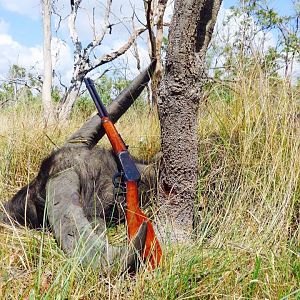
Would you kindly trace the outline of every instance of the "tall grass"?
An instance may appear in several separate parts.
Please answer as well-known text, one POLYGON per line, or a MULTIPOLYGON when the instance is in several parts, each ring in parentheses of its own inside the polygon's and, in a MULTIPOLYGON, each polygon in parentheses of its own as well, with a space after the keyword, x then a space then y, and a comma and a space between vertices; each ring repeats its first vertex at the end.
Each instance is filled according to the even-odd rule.
MULTIPOLYGON (((252 73, 239 77, 237 82, 228 86, 214 85, 207 100, 201 104, 199 130, 200 151, 198 207, 197 240, 189 245, 166 245, 163 250, 165 254, 160 268, 152 272, 143 270, 134 279, 121 276, 113 271, 109 274, 101 274, 90 268, 83 269, 75 258, 67 258, 56 244, 51 233, 2 226, 0 230, 0 299, 201 299, 300 299, 300 233, 299 229, 300 185, 300 126, 299 89, 292 88, 282 80, 266 78, 259 70, 253 69, 252 73)), ((0 199, 6 200, 35 175, 41 161, 54 147, 62 144, 65 138, 84 121, 78 114, 64 127, 55 126, 44 128, 39 111, 32 108, 20 108, 0 113, 0 150, 2 154, 0 164, 0 199)), ((144 111, 133 109, 118 123, 119 130, 135 156, 150 158, 159 148, 158 119, 144 111)), ((105 140, 101 144, 108 146, 105 140)))

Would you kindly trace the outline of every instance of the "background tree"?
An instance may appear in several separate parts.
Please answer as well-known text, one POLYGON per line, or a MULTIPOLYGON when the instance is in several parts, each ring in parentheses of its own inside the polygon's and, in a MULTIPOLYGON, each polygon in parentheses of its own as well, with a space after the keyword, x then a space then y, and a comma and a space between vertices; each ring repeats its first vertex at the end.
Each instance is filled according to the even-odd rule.
POLYGON ((239 76, 243 76, 256 65, 263 70, 266 76, 285 78, 291 82, 295 80, 296 71, 300 56, 300 8, 296 1, 291 5, 291 9, 284 14, 278 12, 274 7, 269 6, 273 3, 269 1, 248 0, 243 1, 230 8, 223 19, 216 28, 209 51, 207 62, 208 66, 211 70, 214 77, 218 79, 223 79, 238 80, 239 76))
POLYGON ((52 65, 51 38, 52 40, 51 27, 51 9, 52 0, 43 0, 42 3, 43 25, 44 41, 43 49, 44 69, 44 77, 42 89, 42 98, 44 118, 46 122, 53 118, 53 109, 51 96, 52 86, 52 76, 53 72, 52 65))
POLYGON ((161 145, 163 157, 161 180, 161 186, 165 193, 160 200, 160 216, 168 223, 173 223, 174 238, 183 239, 187 238, 192 229, 193 220, 194 204, 197 188, 198 161, 199 157, 198 148, 198 136, 197 132, 198 122, 198 111, 202 88, 206 78, 205 61, 205 56, 213 31, 219 9, 221 4, 221 0, 175 0, 174 13, 170 27, 169 38, 164 76, 160 88, 160 97, 158 105, 161 128, 161 145))
POLYGON ((162 77, 163 73, 162 52, 163 41, 164 35, 164 20, 165 11, 167 6, 168 0, 154 0, 156 1, 148 0, 144 0, 147 23, 149 29, 150 41, 150 48, 149 52, 151 57, 156 59, 157 63, 156 68, 151 81, 151 106, 157 109, 158 97, 158 91, 159 87, 162 77))
POLYGON ((279 61, 279 66, 284 68, 283 74, 285 78, 291 81, 293 74, 294 65, 296 61, 300 62, 300 5, 299 1, 293 1, 293 11, 289 14, 281 14, 269 5, 268 1, 246 0, 243 4, 240 10, 236 9, 237 12, 243 13, 254 20, 257 32, 263 31, 264 32, 268 32, 273 31, 274 35, 276 35, 277 41, 276 47, 269 49, 268 53, 269 57, 266 57, 268 63, 268 58, 279 61))
POLYGON ((112 0, 107 0, 104 16, 104 24, 100 33, 97 33, 95 25, 95 20, 93 20, 93 31, 94 33, 93 40, 84 47, 78 34, 76 23, 77 16, 82 0, 71 0, 71 13, 68 20, 68 26, 74 49, 74 67, 70 85, 62 99, 59 114, 59 119, 64 119, 68 118, 79 92, 84 76, 89 72, 100 66, 112 61, 126 52, 131 47, 138 36, 146 30, 144 26, 133 31, 128 40, 120 47, 110 53, 99 55, 96 54, 96 48, 101 45, 107 33, 111 33, 114 24, 111 24, 109 20, 111 11, 112 0))
POLYGON ((27 100, 31 99, 33 90, 39 90, 39 83, 35 77, 32 73, 26 71, 25 67, 15 64, 13 64, 9 69, 8 73, 5 80, 0 84, 0 108, 3 107, 17 104, 20 100, 27 100))

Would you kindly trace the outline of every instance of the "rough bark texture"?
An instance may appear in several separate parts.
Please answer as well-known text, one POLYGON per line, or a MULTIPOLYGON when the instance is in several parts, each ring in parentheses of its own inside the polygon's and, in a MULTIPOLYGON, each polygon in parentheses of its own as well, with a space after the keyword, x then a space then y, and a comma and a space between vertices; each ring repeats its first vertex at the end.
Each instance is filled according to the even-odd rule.
POLYGON ((42 2, 43 12, 43 22, 44 44, 43 52, 44 64, 44 78, 42 90, 42 98, 44 118, 46 122, 53 118, 53 109, 51 97, 52 79, 52 66, 51 43, 51 0, 45 0, 42 2))
POLYGON ((84 76, 78 76, 76 71, 75 73, 75 77, 73 74, 73 77, 71 81, 71 84, 63 98, 61 102, 61 106, 58 115, 58 120, 64 120, 68 119, 70 115, 75 102, 78 96, 82 82, 84 76), (77 79, 76 80, 76 76, 80 78, 77 79))
POLYGON ((205 69, 204 60, 207 48, 210 41, 218 12, 221 4, 221 0, 176 0, 175 4, 174 13, 169 32, 169 42, 164 76, 160 89, 160 98, 158 104, 161 127, 161 137, 163 157, 161 180, 161 185, 164 192, 160 199, 161 206, 160 211, 161 219, 166 224, 172 224, 171 230, 172 232, 171 239, 184 240, 189 238, 192 229, 194 204, 197 187, 198 151, 197 121, 199 102, 201 98, 201 89, 205 76, 205 69))
POLYGON ((158 98, 158 89, 162 78, 163 70, 161 55, 162 44, 163 40, 163 19, 167 4, 167 0, 159 0, 157 4, 157 13, 156 11, 157 17, 156 31, 155 44, 155 57, 157 60, 157 64, 156 69, 151 82, 152 98, 152 106, 156 108, 157 108, 158 98))

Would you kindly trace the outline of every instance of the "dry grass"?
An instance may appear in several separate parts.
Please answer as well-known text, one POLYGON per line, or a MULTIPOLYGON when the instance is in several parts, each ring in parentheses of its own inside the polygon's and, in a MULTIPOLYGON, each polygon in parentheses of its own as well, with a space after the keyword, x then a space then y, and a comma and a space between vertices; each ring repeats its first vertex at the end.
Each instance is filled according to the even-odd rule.
MULTIPOLYGON (((292 89, 282 81, 264 78, 258 69, 246 76, 239 76, 239 81, 231 86, 232 90, 215 85, 207 102, 202 104, 199 131, 200 141, 199 204, 202 208, 198 228, 198 240, 190 245, 166 246, 164 250, 165 255, 161 267, 153 272, 141 271, 135 279, 123 278, 114 273, 102 275, 90 269, 82 269, 75 258, 67 258, 57 246, 51 234, 8 227, 0 228, 0 299, 237 299, 300 299, 300 233, 299 224, 300 180, 300 147, 299 90, 292 89)), ((0 113, 0 150, 2 154, 0 162, 0 199, 6 200, 34 175, 42 158, 48 154, 54 146, 52 142, 58 145, 83 121, 81 117, 73 118, 67 126, 43 128, 38 109, 24 108, 0 113)), ((146 112, 131 110, 119 124, 119 128, 133 155, 151 157, 159 147, 158 121, 146 112)))

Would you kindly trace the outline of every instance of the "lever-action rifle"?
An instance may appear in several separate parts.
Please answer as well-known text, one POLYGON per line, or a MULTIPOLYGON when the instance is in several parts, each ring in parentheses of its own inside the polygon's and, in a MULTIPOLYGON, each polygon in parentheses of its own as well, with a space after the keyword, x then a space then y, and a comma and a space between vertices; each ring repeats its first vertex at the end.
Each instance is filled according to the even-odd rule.
POLYGON ((127 205, 126 210, 127 227, 129 240, 132 240, 143 222, 147 222, 147 229, 146 240, 143 255, 143 260, 149 260, 151 267, 154 268, 159 264, 162 253, 160 245, 154 232, 152 224, 140 208, 139 206, 138 185, 140 178, 140 174, 136 166, 127 149, 127 147, 109 117, 108 113, 95 88, 93 81, 89 78, 85 78, 84 81, 87 88, 94 102, 100 116, 102 124, 114 151, 125 182, 126 192, 126 201, 127 205))

